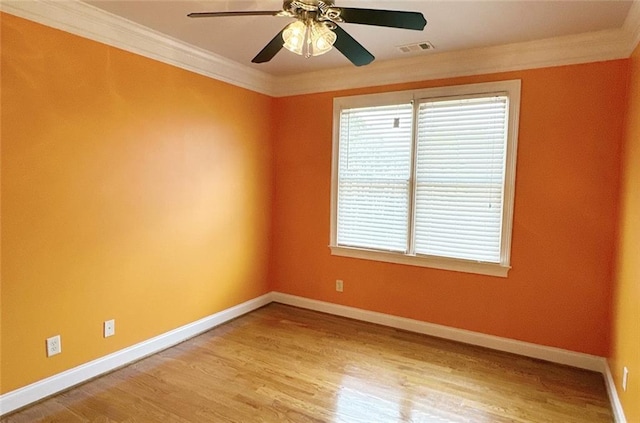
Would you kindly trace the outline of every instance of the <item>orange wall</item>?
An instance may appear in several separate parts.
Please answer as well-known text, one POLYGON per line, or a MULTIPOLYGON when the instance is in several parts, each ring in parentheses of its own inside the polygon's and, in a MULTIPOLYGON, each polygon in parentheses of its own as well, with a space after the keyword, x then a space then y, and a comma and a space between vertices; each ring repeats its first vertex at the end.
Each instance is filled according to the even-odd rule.
MULTIPOLYGON (((611 286, 615 253, 621 153, 629 67, 625 60, 274 99, 8 15, 2 15, 1 132, 2 283, 0 393, 7 392, 272 290, 601 356, 609 353, 611 286), (512 258, 512 270, 507 279, 330 256, 329 250, 329 219, 332 100, 334 96, 512 79, 523 80, 512 258), (44 338, 61 333, 64 353, 45 359, 44 338), (116 318, 116 337, 102 339, 102 321, 116 318), (345 280, 345 293, 335 293, 334 280, 345 280)), ((637 257, 638 175, 630 164, 638 161, 638 54, 636 50, 627 139, 625 186, 613 355, 618 383, 620 362, 637 369, 638 274, 637 257)), ((629 417, 638 415, 630 404, 632 389, 623 399, 629 417)))
POLYGON ((268 292, 268 270, 270 221, 271 125, 272 98, 8 15, 2 15, 2 98, 2 206, 2 338, 1 389, 3 393, 141 341, 268 292), (45 338, 61 334, 63 354, 45 358, 45 338), (102 339, 102 321, 116 319, 116 336, 102 339))
POLYGON ((624 408, 628 422, 640 422, 640 47, 637 47, 631 59, 631 76, 629 88, 629 101, 623 158, 621 213, 617 275, 614 296, 613 343, 611 366, 618 393, 624 408), (629 370, 628 391, 622 391, 622 370, 625 365, 629 370))
POLYGON ((607 62, 459 78, 275 99, 276 127, 274 164, 275 174, 273 240, 273 285, 277 291, 489 334, 603 356, 609 353, 611 287, 618 211, 620 155, 627 86, 628 60, 607 62), (329 249, 331 151, 332 147, 332 99, 336 96, 521 78, 522 94, 511 271, 508 279, 331 256, 329 249), (344 293, 336 293, 335 279, 344 279, 344 293))

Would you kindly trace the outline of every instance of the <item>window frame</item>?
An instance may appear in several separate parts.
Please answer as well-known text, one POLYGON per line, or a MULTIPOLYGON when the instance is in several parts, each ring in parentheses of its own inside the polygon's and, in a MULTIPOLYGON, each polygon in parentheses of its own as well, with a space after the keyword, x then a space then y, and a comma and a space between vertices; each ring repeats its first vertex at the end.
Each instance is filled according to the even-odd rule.
MULTIPOLYGON (((502 277, 507 277, 510 266, 515 190, 515 180, 521 88, 521 80, 501 81, 372 94, 333 98, 333 125, 330 218, 330 249, 332 255, 346 257, 463 272, 502 277), (486 262, 415 254, 412 247, 408 253, 393 252, 355 247, 337 246, 337 212, 340 118, 342 109, 380 106, 411 102, 418 103, 425 100, 469 96, 484 96, 492 94, 506 94, 508 98, 508 112, 507 139, 505 155, 505 174, 503 190, 503 209, 501 227, 500 263, 486 262)), ((415 166, 411 164, 414 170, 410 180, 410 215, 408 226, 410 245, 414 243, 414 224, 413 220, 415 212, 415 166)), ((414 139, 411 161, 415 162, 417 124, 414 111, 413 133, 414 139)))

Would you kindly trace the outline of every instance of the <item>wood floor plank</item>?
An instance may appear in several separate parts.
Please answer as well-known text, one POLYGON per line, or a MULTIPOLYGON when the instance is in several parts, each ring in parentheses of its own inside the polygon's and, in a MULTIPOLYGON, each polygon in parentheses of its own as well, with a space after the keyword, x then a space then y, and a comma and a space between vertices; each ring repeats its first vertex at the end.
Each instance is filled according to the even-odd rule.
POLYGON ((603 380, 600 374, 468 345, 278 304, 271 304, 181 344, 1 419, 0 423, 49 422, 201 422, 384 423, 388 422, 507 423, 609 423, 613 420, 603 380))

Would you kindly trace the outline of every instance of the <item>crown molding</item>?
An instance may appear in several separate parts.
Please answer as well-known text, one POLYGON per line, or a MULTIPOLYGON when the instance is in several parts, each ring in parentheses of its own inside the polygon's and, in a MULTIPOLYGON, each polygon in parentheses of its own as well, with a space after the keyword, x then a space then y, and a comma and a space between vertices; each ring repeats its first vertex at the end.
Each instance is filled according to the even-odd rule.
POLYGON ((622 28, 512 44, 458 51, 427 54, 423 56, 384 62, 377 62, 362 68, 346 67, 279 77, 262 72, 178 40, 77 0, 0 0, 1 11, 184 69, 246 89, 276 97, 334 91, 399 83, 531 69, 628 58, 640 41, 640 0, 634 1, 622 28))
POLYGON ((640 0, 634 0, 623 25, 623 29, 629 33, 631 37, 631 41, 629 45, 628 55, 631 55, 640 43, 640 0))
POLYGON ((632 37, 628 31, 621 29, 615 29, 533 41, 459 51, 445 52, 386 62, 375 62, 365 68, 346 67, 276 78, 273 95, 277 97, 350 89, 399 83, 531 69, 619 59, 629 57, 629 47, 632 37))
POLYGON ((273 76, 237 63, 215 54, 188 44, 90 5, 77 0, 28 0, 0 0, 1 11, 108 45, 222 81, 257 92, 270 95, 273 81, 273 76))

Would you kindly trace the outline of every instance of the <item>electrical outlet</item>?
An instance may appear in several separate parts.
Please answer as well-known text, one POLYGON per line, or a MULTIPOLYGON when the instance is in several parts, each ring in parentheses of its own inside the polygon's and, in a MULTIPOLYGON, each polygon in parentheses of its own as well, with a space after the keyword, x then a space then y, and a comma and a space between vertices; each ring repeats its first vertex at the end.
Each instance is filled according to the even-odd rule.
POLYGON ((112 319, 104 322, 104 338, 109 337, 114 335, 115 333, 115 321, 116 320, 112 319))
POLYGON ((61 353, 61 340, 60 335, 56 335, 56 336, 46 339, 47 357, 50 357, 61 353))
POLYGON ((343 292, 343 280, 336 280, 336 291, 339 292, 343 292))
POLYGON ((622 385, 623 391, 625 391, 627 390, 628 378, 629 372, 627 367, 625 366, 623 369, 622 385))

